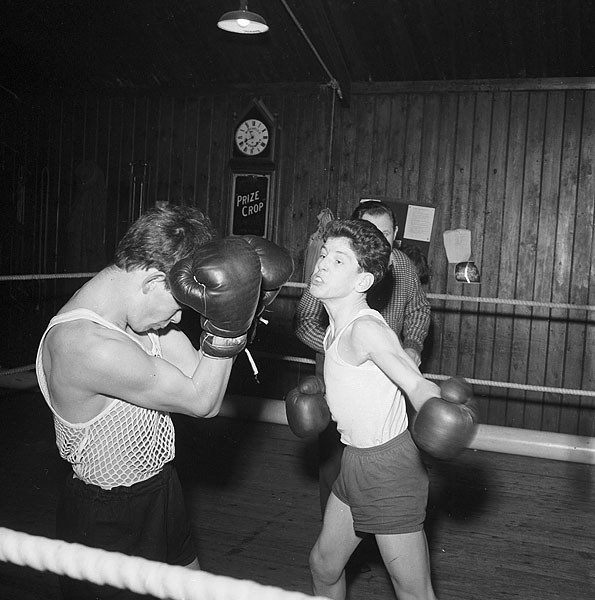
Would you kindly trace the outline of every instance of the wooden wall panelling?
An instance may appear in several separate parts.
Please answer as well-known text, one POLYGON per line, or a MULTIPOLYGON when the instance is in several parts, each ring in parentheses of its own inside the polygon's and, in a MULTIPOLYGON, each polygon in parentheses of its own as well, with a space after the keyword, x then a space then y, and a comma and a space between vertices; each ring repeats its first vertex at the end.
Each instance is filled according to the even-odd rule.
MULTIPOLYGON (((310 237, 318 227, 317 217, 323 208, 329 207, 329 157, 331 90, 313 94, 305 94, 290 103, 283 104, 283 149, 288 144, 290 148, 289 161, 286 154, 282 149, 282 170, 279 176, 283 177, 285 185, 291 189, 291 212, 283 211, 286 216, 283 225, 291 240, 290 250, 295 262, 293 281, 307 281, 309 274, 304 273, 304 259, 310 237), (295 113, 298 121, 292 125, 295 113)), ((295 336, 293 322, 298 300, 302 293, 302 288, 288 288, 276 300, 271 313, 271 322, 267 329, 266 347, 282 355, 290 354, 305 355, 313 358, 314 353, 303 345, 295 336), (282 340, 288 340, 285 345, 282 340)), ((271 369, 271 380, 282 395, 295 386, 304 373, 312 371, 311 367, 298 364, 288 365, 274 360, 271 369)), ((281 197, 278 210, 282 210, 281 197)))
MULTIPOLYGON (((290 251, 294 260, 295 268, 292 280, 297 281, 303 281, 303 271, 305 242, 301 238, 307 238, 307 232, 308 226, 304 224, 304 218, 300 211, 299 192, 295 184, 296 160, 298 143, 297 126, 297 119, 289 118, 289 115, 296 115, 299 104, 297 96, 291 95, 283 98, 279 124, 277 144, 279 177, 278 176, 278 188, 279 192, 278 205, 280 213, 278 239, 283 241, 290 251)), ((315 228, 315 216, 310 225, 315 228)))
MULTIPOLYGON (((473 123, 472 154, 469 172, 469 191, 468 228, 471 232, 471 259, 476 263, 483 277, 486 268, 483 263, 483 239, 486 233, 487 189, 490 155, 492 112, 493 97, 491 92, 479 92, 476 97, 472 119, 473 123)), ((481 362, 478 357, 485 355, 490 347, 490 339, 483 330, 483 319, 482 310, 486 307, 475 302, 463 303, 462 310, 460 336, 460 369, 464 369, 478 379, 488 379, 488 373, 480 368, 481 362)), ((484 295, 485 287, 482 279, 482 284, 464 284, 462 290, 465 296, 476 297, 484 295)), ((481 396, 486 391, 479 388, 475 392, 481 396)), ((487 409, 482 406, 482 412, 487 409)))
POLYGON ((388 195, 387 190, 387 170, 390 163, 389 158, 389 152, 391 137, 390 129, 391 115, 391 108, 390 97, 387 95, 381 95, 376 99, 372 132, 373 148, 371 154, 371 159, 368 189, 368 193, 373 196, 379 196, 388 195))
MULTIPOLYGON (((579 126, 580 136, 574 153, 576 157, 576 190, 574 198, 574 220, 571 227, 573 234, 570 244, 571 266, 568 276, 568 302, 575 304, 586 304, 588 299, 589 279, 589 264, 592 259, 591 252, 593 237, 593 179, 590 175, 594 158, 593 98, 591 92, 584 92, 571 96, 570 105, 577 108, 572 112, 577 113, 574 118, 579 126)), ((590 319, 592 328, 594 321, 594 314, 585 315, 575 311, 567 311, 567 338, 565 350, 566 360, 563 379, 565 388, 581 389, 583 382, 583 375, 586 334, 590 319)), ((580 396, 562 395, 561 427, 566 430, 578 433, 581 428, 580 396)), ((583 427, 589 428, 587 423, 583 423, 583 427)))
MULTIPOLYGON (((541 92, 529 93, 529 102, 526 151, 523 184, 520 232, 520 247, 517 261, 516 284, 516 298, 524 300, 534 299, 535 279, 535 269, 538 237, 539 213, 544 146, 544 137, 547 103, 545 94, 541 92)), ((534 384, 531 367, 536 368, 544 359, 539 347, 539 340, 531 337, 534 313, 532 307, 517 307, 513 333, 513 340, 515 355, 513 381, 524 384, 534 384)), ((524 408, 521 419, 522 426, 539 418, 542 410, 543 395, 530 392, 519 394, 524 400, 524 408)))
MULTIPOLYGON (((303 170, 308 171, 307 182, 307 205, 310 218, 314 215, 314 224, 319 225, 316 218, 323 208, 329 207, 329 160, 328 151, 330 139, 330 104, 325 101, 330 98, 324 94, 306 96, 310 126, 305 133, 305 143, 301 150, 304 161, 303 170)), ((310 235, 316 230, 310 226, 303 239, 302 244, 306 244, 310 235)))
POLYGON ((359 199, 357 192, 354 188, 353 178, 355 171, 357 144, 359 144, 357 122, 357 108, 362 98, 353 96, 349 110, 342 107, 337 108, 337 120, 335 130, 335 136, 337 148, 337 156, 336 169, 338 174, 336 188, 337 206, 334 216, 343 218, 349 214, 349 207, 359 199))
MULTIPOLYGON (((579 170, 579 188, 577 198, 577 213, 573 273, 577 273, 577 279, 573 281, 571 302, 579 304, 595 305, 594 293, 595 289, 593 272, 595 260, 594 247, 595 239, 593 228, 595 220, 595 174, 593 166, 595 162, 595 93, 589 91, 585 93, 582 129, 583 134, 579 170)), ((595 312, 571 311, 568 315, 584 327, 581 354, 574 360, 582 364, 582 377, 579 385, 582 390, 595 390, 594 364, 595 360, 593 355, 595 328, 595 312)), ((595 421, 593 410, 595 406, 595 397, 584 396, 573 399, 579 406, 577 413, 578 420, 576 433, 580 435, 595 436, 595 421)))
POLYGON ((169 202, 170 198, 168 165, 169 161, 169 156, 171 120, 171 98, 160 96, 150 98, 148 104, 148 120, 150 124, 150 137, 147 150, 147 161, 150 165, 152 184, 152 189, 150 193, 153 202, 169 202))
POLYGON ((199 117, 199 112, 200 100, 195 97, 191 96, 185 99, 184 114, 184 140, 183 163, 184 163, 182 184, 183 188, 182 192, 185 205, 196 206, 200 206, 197 195, 197 163, 199 158, 197 153, 198 145, 199 117))
POLYGON ((185 134, 186 134, 185 121, 185 112, 186 98, 177 96, 172 99, 172 121, 169 160, 169 191, 170 201, 180 205, 184 204, 183 186, 184 172, 185 134))
MULTIPOLYGON (((333 91, 325 87, 314 93, 276 92, 263 98, 267 107, 280 116, 279 159, 276 173, 279 204, 277 241, 288 246, 297 263, 293 281, 302 280, 303 254, 320 209, 328 202, 335 215, 346 218, 362 194, 384 195, 436 206, 434 237, 429 251, 433 274, 429 289, 433 292, 584 303, 593 302, 593 175, 591 169, 595 140, 595 104, 589 91, 457 91, 452 88, 421 93, 407 91, 353 94, 351 107, 336 106, 331 173, 328 169, 333 91), (482 270, 481 286, 457 284, 443 248, 442 231, 464 226, 472 230, 473 257, 482 270)), ((200 96, 156 97, 74 98, 38 105, 29 124, 27 144, 28 175, 26 214, 32 221, 34 243, 30 253, 39 267, 52 271, 52 244, 58 230, 64 226, 74 195, 74 171, 83 158, 96 159, 105 171, 112 219, 107 234, 115 244, 128 225, 130 162, 143 158, 151 164, 149 192, 151 204, 163 195, 172 202, 191 202, 206 210, 222 233, 227 231, 230 173, 228 164, 233 123, 232 109, 242 110, 253 96, 246 92, 200 96), (46 166, 51 164, 49 184, 44 179, 46 166), (59 224, 53 226, 60 200, 59 224), (46 187, 52 190, 48 201, 43 194, 46 187)), ((547 310, 432 300, 432 334, 425 352, 423 371, 525 383, 593 389, 593 314, 547 310)), ((491 424, 592 432, 593 422, 584 416, 593 408, 592 399, 491 388, 482 418, 491 424)), ((275 305, 272 322, 275 329, 293 343, 290 316, 301 291, 292 290, 275 305)))
MULTIPOLYGON (((574 245, 578 178, 578 170, 581 142, 581 132, 584 92, 572 91, 567 94, 562 141, 560 198, 555 239, 555 275, 552 298, 553 302, 570 303, 573 268, 573 259, 572 254, 574 245)), ((550 337, 553 356, 550 371, 558 375, 561 387, 573 388, 575 383, 580 383, 580 377, 577 373, 582 370, 582 364, 571 361, 572 346, 575 342, 570 335, 569 320, 570 312, 562 309, 554 309, 551 314, 550 337), (558 360, 554 360, 557 354, 558 360)), ((571 432, 576 431, 576 410, 570 403, 576 402, 575 397, 562 397, 559 416, 559 430, 571 432)))
POLYGON ((199 97, 197 111, 198 109, 196 137, 196 155, 195 153, 196 167, 195 203, 202 210, 213 220, 213 224, 219 229, 222 234, 228 229, 221 229, 221 223, 217 222, 215 212, 215 207, 211 207, 212 201, 209 194, 211 186, 211 176, 212 162, 215 158, 211 153, 211 142, 214 135, 212 117, 212 105, 215 99, 210 97, 199 97))
POLYGON ((410 94, 407 100, 407 113, 405 134, 406 136, 404 148, 403 173, 403 177, 400 197, 404 202, 419 203, 420 201, 418 195, 421 174, 420 169, 422 148, 423 116, 424 103, 422 95, 414 94, 410 94))
POLYGON ((110 149, 106 172, 106 181, 108 193, 107 199, 106 228, 106 242, 108 259, 112 258, 116 245, 121 238, 126 228, 128 217, 128 191, 122 187, 122 177, 126 177, 130 166, 123 164, 122 156, 124 141, 124 102, 122 98, 114 98, 109 100, 109 143, 110 149))
MULTIPOLYGON (((565 94, 558 92, 546 93, 547 103, 544 139, 544 154, 541 181, 541 200, 539 208, 539 236, 537 242, 533 298, 537 301, 551 301, 554 273, 555 237, 556 225, 559 209, 558 203, 560 194, 561 142, 563 134, 565 103, 565 94)), ((533 317, 531 333, 532 345, 529 360, 529 369, 533 384, 560 387, 561 379, 555 365, 561 361, 561 349, 550 345, 551 310, 544 308, 534 308, 532 312, 533 317)), ((540 395, 544 401, 542 414, 538 420, 547 430, 556 431, 558 426, 560 397, 557 393, 540 395)), ((532 394, 527 397, 532 400, 536 395, 532 394)))
MULTIPOLYGON (((130 225, 134 217, 131 213, 133 209, 132 198, 131 163, 136 160, 135 151, 135 143, 136 103, 135 98, 122 98, 121 127, 121 133, 118 169, 118 191, 120 198, 120 207, 117 244, 120 240, 130 225)), ((159 121, 155 117, 159 112, 159 103, 149 103, 147 108, 150 122, 155 123, 155 127, 159 127, 159 121)), ((155 155, 151 152, 147 157, 147 161, 151 165, 152 179, 156 185, 159 171, 155 162, 155 155)), ((153 145, 153 152, 156 152, 153 145)))
MULTIPOLYGON (((447 229, 468 228, 469 198, 469 193, 473 140, 473 120, 472 116, 475 110, 475 94, 460 94, 456 117, 456 133, 454 163, 452 197, 450 208, 450 222, 447 229)), ((447 303, 443 325, 444 329, 441 363, 441 373, 447 375, 460 375, 469 377, 472 372, 473 364, 465 363, 461 358, 460 354, 462 349, 460 343, 461 321, 462 315, 467 306, 459 301, 447 303)), ((447 293, 455 295, 463 295, 463 284, 456 282, 451 268, 448 273, 447 288, 447 293)), ((471 240, 472 246, 477 240, 471 240)))
POLYGON ((110 181, 110 175, 108 169, 111 146, 111 129, 112 125, 111 120, 111 113, 112 103, 110 98, 97 98, 96 142, 95 147, 95 155, 97 163, 101 170, 105 179, 106 189, 109 189, 110 181))
POLYGON ((295 106, 297 123, 294 131, 295 141, 294 150, 292 158, 293 163, 292 167, 293 179, 290 183, 294 187, 292 197, 293 205, 291 225, 293 229, 293 246, 302 262, 297 266, 303 270, 304 251, 310 235, 316 230, 317 224, 316 217, 319 211, 320 202, 313 202, 311 186, 312 169, 314 169, 314 159, 318 160, 320 156, 315 156, 311 144, 313 132, 313 107, 308 98, 299 97, 295 106))
POLYGON ((109 261, 113 256, 119 227, 119 211, 120 207, 119 180, 118 175, 120 168, 119 162, 121 138, 121 120, 122 104, 118 98, 108 98, 104 101, 107 103, 106 140, 108 147, 105 166, 107 196, 106 219, 106 252, 109 261))
POLYGON ((179 159, 180 163, 180 181, 179 183, 181 204, 188 206, 195 206, 194 197, 195 192, 194 185, 195 172, 196 122, 197 114, 196 109, 196 100, 190 96, 183 99, 182 114, 180 121, 181 125, 181 146, 179 159))
POLYGON ((222 95, 214 98, 210 106, 211 112, 211 143, 208 156, 210 156, 210 179, 208 189, 208 199, 209 213, 215 220, 216 225, 221 232, 227 233, 228 220, 230 207, 229 206, 230 182, 228 161, 231 154, 231 140, 234 122, 230 108, 229 95, 222 95))
POLYGON ((347 203, 343 207, 343 213, 345 217, 349 217, 354 208, 358 203, 361 197, 373 195, 375 186, 373 179, 373 165, 379 158, 377 151, 378 136, 383 137, 375 126, 377 115, 377 98, 368 96, 358 105, 357 124, 357 138, 354 169, 354 184, 352 192, 347 203))
MULTIPOLYGON (((501 248, 502 256, 500 275, 499 297, 513 300, 516 296, 516 287, 522 200, 522 186, 525 155, 528 103, 528 95, 523 92, 512 92, 511 99, 508 152, 507 156, 505 197, 502 235, 503 243, 501 248)), ((494 371, 498 381, 513 382, 514 362, 520 360, 516 353, 512 342, 515 314, 514 306, 500 305, 498 312, 497 331, 496 337, 501 343, 497 349, 498 363, 494 371)), ((504 424, 517 427, 521 426, 523 405, 516 390, 506 391, 506 415, 504 424)))
MULTIPOLYGON (((502 251, 508 240, 503 237, 503 225, 506 183, 506 167, 510 109, 510 94, 506 92, 495 92, 492 98, 489 143, 490 148, 489 165, 487 175, 486 203, 483 235, 474 246, 481 249, 481 296, 498 298, 499 290, 502 251)), ((499 304, 480 304, 478 308, 480 321, 478 335, 484 339, 484 343, 476 358, 476 369, 483 379, 490 381, 497 380, 499 376, 498 367, 502 360, 499 348, 501 342, 498 338, 498 320, 499 304)), ((498 387, 479 388, 478 392, 486 396, 482 404, 482 414, 483 422, 504 422, 506 410, 505 393, 498 387)))
MULTIPOLYGON (((432 268, 432 274, 429 288, 431 292, 445 293, 452 266, 448 264, 443 242, 443 232, 451 228, 450 209, 453 191, 453 174, 455 159, 458 98, 456 94, 439 94, 438 135, 436 180, 435 185, 435 201, 437 209, 435 214, 434 237, 429 250, 429 262, 432 268)), ((445 350, 445 320, 450 302, 432 300, 432 319, 431 330, 424 346, 424 356, 428 357, 427 364, 423 364, 426 372, 440 374, 442 367, 442 357, 445 350)))
MULTIPOLYGON (((435 125, 440 122, 440 96, 436 94, 430 94, 422 96, 423 108, 422 128, 420 146, 421 150, 420 155, 419 178, 417 198, 417 203, 429 206, 436 206, 438 202, 435 196, 437 173, 440 166, 438 163, 439 133, 439 128, 435 125)), ((434 244, 436 238, 434 237, 432 241, 434 244)))
MULTIPOLYGON (((397 94, 390 97, 390 121, 387 128, 388 144, 386 183, 385 191, 386 196, 400 200, 402 199, 402 189, 403 181, 404 161, 406 137, 405 133, 407 122, 407 94, 397 94)), ((400 228, 404 224, 398 224, 400 228)))

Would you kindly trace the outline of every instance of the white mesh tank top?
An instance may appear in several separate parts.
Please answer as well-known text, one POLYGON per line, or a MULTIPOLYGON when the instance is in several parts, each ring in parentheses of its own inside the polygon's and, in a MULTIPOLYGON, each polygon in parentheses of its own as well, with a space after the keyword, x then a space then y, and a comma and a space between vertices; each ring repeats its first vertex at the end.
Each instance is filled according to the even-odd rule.
POLYGON ((119 486, 129 486, 148 479, 159 472, 175 455, 175 430, 169 413, 144 408, 115 398, 99 415, 84 423, 71 423, 62 418, 53 408, 42 363, 42 347, 48 331, 57 324, 81 319, 90 320, 112 330, 120 332, 136 343, 151 356, 161 356, 159 337, 156 333, 148 333, 153 346, 149 352, 135 338, 90 310, 76 309, 56 316, 52 319, 42 337, 38 350, 36 362, 36 371, 40 389, 53 415, 58 449, 61 457, 71 463, 75 476, 88 484, 93 484, 107 490, 119 486))

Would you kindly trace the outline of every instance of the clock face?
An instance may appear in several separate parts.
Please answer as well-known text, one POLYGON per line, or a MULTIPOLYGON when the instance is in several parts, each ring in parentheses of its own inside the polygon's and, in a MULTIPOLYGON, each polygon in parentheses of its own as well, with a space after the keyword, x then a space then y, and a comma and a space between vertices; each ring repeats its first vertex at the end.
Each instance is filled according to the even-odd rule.
POLYGON ((251 118, 242 122, 236 130, 235 139, 236 145, 240 152, 247 156, 256 156, 261 154, 267 147, 269 143, 269 133, 268 128, 261 120, 251 118))

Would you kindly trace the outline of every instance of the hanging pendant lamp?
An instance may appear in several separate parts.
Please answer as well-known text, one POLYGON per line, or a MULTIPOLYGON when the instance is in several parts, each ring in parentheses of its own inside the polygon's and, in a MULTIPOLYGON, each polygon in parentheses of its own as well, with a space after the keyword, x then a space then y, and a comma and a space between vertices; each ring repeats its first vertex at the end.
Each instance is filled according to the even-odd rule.
POLYGON ((229 32, 244 34, 257 34, 266 32, 269 28, 264 18, 255 12, 248 11, 247 0, 240 0, 240 10, 228 12, 222 15, 218 22, 218 27, 229 32))

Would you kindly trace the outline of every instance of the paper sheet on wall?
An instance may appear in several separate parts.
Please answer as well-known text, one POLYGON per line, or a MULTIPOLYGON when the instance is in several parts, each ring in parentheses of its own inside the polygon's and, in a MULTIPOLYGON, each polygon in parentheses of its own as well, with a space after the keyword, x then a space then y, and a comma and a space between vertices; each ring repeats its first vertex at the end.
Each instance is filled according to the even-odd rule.
POLYGON ((419 206, 408 205, 407 215, 403 237, 412 240, 416 240, 426 242, 430 242, 434 216, 435 210, 433 207, 419 206))
POLYGON ((458 229, 454 230, 448 230, 443 232, 443 239, 448 261, 448 263, 457 263, 469 261, 471 254, 471 234, 470 230, 464 229, 458 229))

